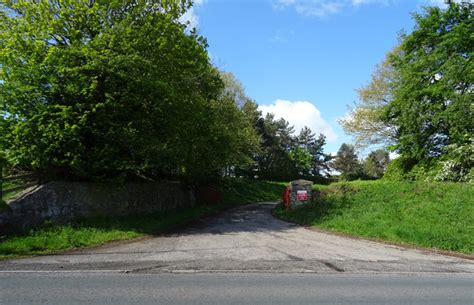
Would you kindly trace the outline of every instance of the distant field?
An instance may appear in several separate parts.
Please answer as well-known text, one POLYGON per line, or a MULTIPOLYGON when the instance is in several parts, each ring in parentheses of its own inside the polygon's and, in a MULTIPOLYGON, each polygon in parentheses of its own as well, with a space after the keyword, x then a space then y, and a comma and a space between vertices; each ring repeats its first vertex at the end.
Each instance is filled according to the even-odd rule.
POLYGON ((253 202, 278 200, 283 190, 283 184, 263 181, 252 181, 240 179, 227 180, 222 188, 223 196, 223 203, 216 205, 206 205, 154 214, 139 216, 132 216, 108 218, 96 218, 86 219, 62 225, 48 224, 21 234, 5 236, 0 233, 0 259, 5 259, 32 255, 47 254, 70 249, 101 245, 111 241, 125 240, 147 235, 151 235, 166 231, 175 226, 207 216, 227 208, 253 202))
POLYGON ((281 207, 275 210, 275 214, 281 218, 298 223, 336 231, 353 235, 400 243, 468 253, 474 252, 474 185, 450 183, 402 182, 386 181, 359 181, 333 184, 329 186, 315 186, 319 193, 315 203, 310 206, 305 206, 294 210, 286 211, 281 207))

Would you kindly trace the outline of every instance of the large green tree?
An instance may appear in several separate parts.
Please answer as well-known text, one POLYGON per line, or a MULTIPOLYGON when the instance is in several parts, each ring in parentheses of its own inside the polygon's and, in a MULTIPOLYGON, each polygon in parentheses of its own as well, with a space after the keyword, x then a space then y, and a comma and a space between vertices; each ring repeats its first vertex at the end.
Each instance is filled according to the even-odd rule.
POLYGON ((377 149, 377 150, 370 152, 366 159, 364 160, 363 165, 364 173, 367 177, 376 179, 381 178, 384 174, 390 161, 389 153, 384 149, 377 149))
POLYGON ((451 144, 462 145, 467 144, 473 132, 474 124, 473 102, 474 98, 474 65, 472 57, 474 50, 474 24, 473 20, 474 4, 468 2, 460 4, 451 3, 449 9, 444 10, 434 7, 427 8, 425 14, 415 14, 416 25, 412 33, 401 37, 400 51, 392 54, 390 59, 399 76, 395 84, 395 88, 392 93, 394 98, 387 106, 386 121, 397 127, 397 142, 395 148, 403 155, 413 160, 418 161, 445 153, 445 149, 451 144))
POLYGON ((181 22, 180 17, 193 5, 189 0, 121 1, 58 0, 10 1, 0 3, 0 106, 2 121, 1 127, 6 140, 0 143, 12 164, 45 172, 53 172, 80 178, 95 179, 123 176, 160 177, 170 175, 183 175, 195 178, 216 174, 230 164, 246 162, 253 156, 250 152, 255 145, 252 128, 233 101, 221 93, 224 87, 218 71, 209 63, 206 40, 181 22))
POLYGON ((349 180, 357 178, 361 176, 362 171, 362 167, 360 162, 359 162, 357 154, 354 146, 349 144, 343 143, 340 147, 336 155, 332 161, 331 166, 333 169, 341 173, 341 176, 345 179, 349 179, 349 180))
POLYGON ((326 143, 326 137, 321 133, 316 139, 316 135, 311 131, 311 129, 305 126, 297 137, 297 144, 299 148, 306 150, 308 155, 310 156, 309 161, 309 165, 306 169, 306 171, 300 171, 303 176, 311 176, 320 177, 328 175, 330 168, 329 164, 331 159, 330 155, 324 153, 324 146, 326 143))
POLYGON ((473 151, 474 113, 474 65, 472 57, 474 52, 474 24, 472 20, 474 11, 474 4, 469 2, 456 3, 452 2, 446 10, 435 7, 427 7, 423 13, 414 15, 415 27, 411 33, 401 35, 398 46, 392 50, 382 64, 377 67, 370 83, 359 91, 360 102, 341 123, 347 132, 355 136, 356 144, 363 147, 375 144, 384 144, 401 154, 400 159, 393 163, 390 172, 396 172, 405 177, 441 180, 467 181, 474 179, 474 156, 473 151), (413 170, 413 174, 408 173, 413 170))

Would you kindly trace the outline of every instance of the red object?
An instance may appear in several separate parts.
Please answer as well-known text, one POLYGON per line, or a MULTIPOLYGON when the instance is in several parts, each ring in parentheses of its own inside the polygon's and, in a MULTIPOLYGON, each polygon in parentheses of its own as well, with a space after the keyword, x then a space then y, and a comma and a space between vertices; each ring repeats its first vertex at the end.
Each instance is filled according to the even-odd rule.
POLYGON ((286 208, 288 208, 290 203, 290 190, 288 186, 286 186, 283 195, 283 203, 286 208))
POLYGON ((297 200, 300 201, 307 201, 308 199, 308 194, 306 190, 298 190, 297 193, 297 200))
POLYGON ((222 196, 220 192, 215 188, 211 186, 202 186, 197 188, 196 193, 196 199, 198 204, 205 205, 214 205, 218 204, 222 202, 222 196))

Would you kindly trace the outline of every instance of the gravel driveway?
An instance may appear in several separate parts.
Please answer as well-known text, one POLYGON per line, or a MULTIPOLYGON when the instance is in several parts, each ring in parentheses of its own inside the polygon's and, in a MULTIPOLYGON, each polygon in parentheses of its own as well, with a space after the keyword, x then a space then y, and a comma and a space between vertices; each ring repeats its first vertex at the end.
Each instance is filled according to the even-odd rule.
POLYGON ((229 210, 211 218, 206 219, 170 234, 63 254, 0 262, 0 271, 90 271, 113 272, 153 273, 174 272, 178 273, 195 272, 263 272, 366 273, 417 273, 421 272, 438 273, 474 273, 474 260, 465 259, 433 253, 428 251, 411 249, 319 232, 275 219, 271 214, 275 203, 263 203, 243 206, 229 210))

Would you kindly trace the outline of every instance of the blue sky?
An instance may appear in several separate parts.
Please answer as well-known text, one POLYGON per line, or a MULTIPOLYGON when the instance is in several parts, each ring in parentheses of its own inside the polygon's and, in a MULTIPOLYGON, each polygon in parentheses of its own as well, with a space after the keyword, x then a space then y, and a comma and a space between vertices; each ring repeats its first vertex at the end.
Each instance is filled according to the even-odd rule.
POLYGON ((307 124, 316 133, 323 132, 327 137, 326 152, 335 152, 343 142, 351 141, 338 124, 337 119, 345 115, 348 105, 353 105, 357 98, 356 89, 366 84, 369 80, 374 67, 397 42, 398 33, 402 30, 410 32, 413 26, 411 12, 421 12, 423 4, 443 6, 444 0, 198 0, 188 17, 198 29, 199 33, 208 39, 210 54, 213 62, 219 69, 231 72, 244 84, 247 95, 256 100, 263 112, 274 112, 277 117, 284 117, 298 129, 307 124))

